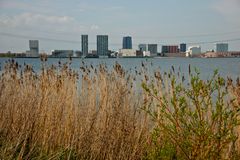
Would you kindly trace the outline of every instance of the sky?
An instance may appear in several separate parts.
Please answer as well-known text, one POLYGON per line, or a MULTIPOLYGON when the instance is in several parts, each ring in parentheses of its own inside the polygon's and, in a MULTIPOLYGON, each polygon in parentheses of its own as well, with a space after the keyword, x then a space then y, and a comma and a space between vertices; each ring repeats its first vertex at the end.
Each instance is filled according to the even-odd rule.
POLYGON ((240 49, 240 0, 0 0, 0 52, 5 52, 9 51, 16 52, 23 52, 29 49, 29 39, 38 39, 41 52, 49 52, 55 49, 64 49, 81 50, 80 39, 82 34, 89 34, 89 50, 96 50, 96 35, 105 34, 109 36, 109 49, 116 50, 122 48, 122 36, 132 36, 133 42, 133 48, 137 49, 138 43, 154 43, 159 44, 158 52, 161 52, 161 45, 177 45, 181 43, 187 43, 188 46, 196 45, 200 45, 203 51, 214 49, 216 42, 225 42, 229 43, 229 50, 235 51, 240 49))

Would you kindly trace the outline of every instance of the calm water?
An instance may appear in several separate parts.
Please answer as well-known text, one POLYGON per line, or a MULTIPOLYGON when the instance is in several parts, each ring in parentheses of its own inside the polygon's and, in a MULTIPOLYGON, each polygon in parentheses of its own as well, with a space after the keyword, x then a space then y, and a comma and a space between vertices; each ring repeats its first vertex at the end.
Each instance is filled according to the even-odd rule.
MULTIPOLYGON (((153 71, 159 69, 163 72, 171 70, 173 65, 176 70, 181 69, 181 73, 186 74, 188 73, 188 69, 189 63, 193 68, 196 67, 200 72, 202 78, 207 79, 212 75, 214 70, 218 69, 220 74, 225 77, 230 76, 235 79, 240 76, 240 58, 210 58, 206 59, 204 58, 150 58, 146 59, 142 58, 126 58, 104 59, 87 59, 73 58, 71 66, 72 69, 78 69, 84 64, 96 66, 103 63, 107 65, 110 68, 117 62, 123 66, 127 70, 132 70, 141 68, 142 64, 143 63, 147 65, 150 71, 153 71)), ((41 67, 41 62, 39 58, 16 58, 15 60, 20 64, 24 65, 24 63, 32 65, 35 71, 39 71, 41 67)), ((59 61, 64 62, 70 61, 68 60, 70 59, 49 58, 47 62, 48 66, 53 64, 57 65, 59 61)), ((1 70, 3 69, 4 63, 10 58, 0 58, 0 62, 1 70)))

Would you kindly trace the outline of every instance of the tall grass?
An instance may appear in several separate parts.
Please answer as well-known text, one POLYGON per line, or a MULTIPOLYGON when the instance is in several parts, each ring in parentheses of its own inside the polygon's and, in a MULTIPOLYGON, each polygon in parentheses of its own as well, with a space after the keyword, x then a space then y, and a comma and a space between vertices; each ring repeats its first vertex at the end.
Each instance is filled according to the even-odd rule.
POLYGON ((117 64, 114 71, 108 72, 104 64, 97 68, 83 66, 80 73, 71 70, 68 65, 59 63, 58 67, 52 66, 48 68, 44 64, 40 73, 35 73, 31 67, 27 65, 23 67, 23 72, 19 73, 19 65, 14 61, 8 63, 1 78, 0 93, 0 130, 1 136, 0 159, 11 159, 15 158, 26 159, 38 158, 43 159, 125 159, 138 159, 143 156, 144 148, 144 144, 146 140, 148 128, 148 122, 145 113, 141 113, 138 107, 141 105, 141 101, 133 100, 137 98, 142 99, 129 87, 131 79, 126 80, 122 68, 117 64), (77 80, 81 79, 80 84, 77 80))
POLYGON ((20 66, 15 60, 8 60, 0 78, 0 159, 205 159, 239 159, 239 127, 240 88, 239 79, 236 84, 229 78, 225 80, 215 73, 211 80, 201 80, 198 73, 183 77, 172 68, 171 72, 162 74, 157 70, 152 76, 143 62, 141 68, 133 72, 125 71, 122 66, 116 63, 111 70, 102 64, 96 67, 83 64, 78 70, 72 70, 69 63, 62 64, 61 62, 56 66, 46 66, 46 57, 42 57, 42 70, 36 73, 30 65, 20 66))

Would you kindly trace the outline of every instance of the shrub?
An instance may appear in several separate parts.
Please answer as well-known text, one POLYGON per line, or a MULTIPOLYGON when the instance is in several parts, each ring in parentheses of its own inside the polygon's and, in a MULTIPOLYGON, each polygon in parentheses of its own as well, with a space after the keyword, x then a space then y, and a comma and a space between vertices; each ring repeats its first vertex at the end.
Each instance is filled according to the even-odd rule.
POLYGON ((199 77, 200 73, 196 72, 196 74, 189 74, 190 80, 188 85, 185 84, 176 80, 176 76, 172 74, 164 81, 159 80, 157 83, 163 84, 159 91, 159 85, 154 84, 148 85, 144 83, 142 85, 149 97, 148 98, 149 103, 144 109, 152 118, 155 123, 155 126, 152 132, 152 136, 151 141, 146 158, 149 159, 239 159, 239 153, 237 152, 236 143, 238 136, 236 128, 239 126, 238 116, 239 118, 239 105, 234 105, 232 97, 229 97, 229 91, 226 87, 225 80, 215 72, 213 76, 210 80, 201 80, 199 77))

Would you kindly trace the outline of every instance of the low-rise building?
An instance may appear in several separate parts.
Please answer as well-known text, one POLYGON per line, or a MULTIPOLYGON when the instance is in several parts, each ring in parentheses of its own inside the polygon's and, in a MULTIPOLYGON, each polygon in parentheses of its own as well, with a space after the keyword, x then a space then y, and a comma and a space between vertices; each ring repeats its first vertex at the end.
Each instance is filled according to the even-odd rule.
POLYGON ((209 52, 211 51, 205 53, 205 55, 204 53, 202 57, 207 58, 212 58, 227 57, 240 57, 240 52, 238 51, 224 52, 209 52))
POLYGON ((61 57, 63 58, 68 57, 73 57, 74 51, 72 50, 53 50, 52 53, 52 57, 61 57))
POLYGON ((199 54, 201 54, 201 47, 199 46, 192 46, 188 47, 188 50, 186 52, 186 57, 190 57, 197 56, 199 54))
POLYGON ((145 51, 137 50, 136 52, 136 56, 139 57, 150 57, 151 55, 150 51, 145 51))
POLYGON ((151 55, 150 51, 143 51, 143 56, 146 57, 150 57, 151 55))
POLYGON ((136 50, 132 49, 120 49, 119 52, 119 57, 136 57, 136 50))
POLYGON ((139 44, 138 47, 139 50, 142 51, 147 51, 147 44, 139 44))
POLYGON ((139 50, 136 51, 136 56, 139 57, 143 57, 143 51, 139 50))
POLYGON ((74 52, 73 57, 83 57, 83 52, 78 50, 74 52))

